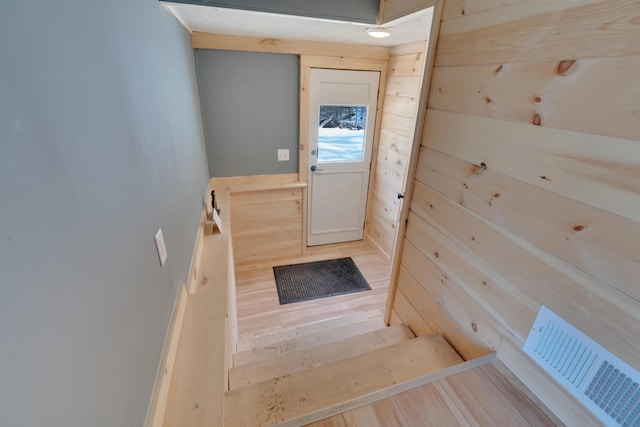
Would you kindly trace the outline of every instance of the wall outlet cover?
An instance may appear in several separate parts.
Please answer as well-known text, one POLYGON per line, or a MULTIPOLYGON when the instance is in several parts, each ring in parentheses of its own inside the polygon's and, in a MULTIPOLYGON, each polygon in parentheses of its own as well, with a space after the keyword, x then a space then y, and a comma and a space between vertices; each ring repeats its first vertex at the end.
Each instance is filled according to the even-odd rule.
POLYGON ((160 227, 154 237, 157 250, 160 262, 161 267, 164 266, 168 256, 161 228, 160 227))
POLYGON ((290 158, 289 153, 289 149, 278 149, 277 152, 278 157, 278 161, 288 161, 290 158))

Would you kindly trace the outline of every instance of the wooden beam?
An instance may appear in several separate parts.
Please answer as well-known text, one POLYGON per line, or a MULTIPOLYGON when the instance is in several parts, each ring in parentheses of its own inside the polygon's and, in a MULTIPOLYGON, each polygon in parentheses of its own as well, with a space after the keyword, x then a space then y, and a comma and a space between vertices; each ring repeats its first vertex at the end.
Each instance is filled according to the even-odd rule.
POLYGON ((389 55, 389 48, 380 46, 343 44, 296 40, 288 40, 272 38, 249 37, 197 32, 193 32, 191 36, 192 48, 245 51, 305 55, 313 55, 352 58, 387 59, 389 55))

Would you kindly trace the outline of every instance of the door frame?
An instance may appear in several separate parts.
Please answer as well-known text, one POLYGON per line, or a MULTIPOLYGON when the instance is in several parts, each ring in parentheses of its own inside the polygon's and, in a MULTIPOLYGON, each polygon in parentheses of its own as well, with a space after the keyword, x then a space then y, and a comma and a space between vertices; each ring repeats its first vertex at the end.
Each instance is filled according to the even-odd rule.
POLYGON ((311 151, 308 160, 310 164, 315 164, 321 169, 315 172, 312 165, 307 171, 308 176, 307 189, 308 198, 307 211, 307 246, 315 246, 364 240, 364 225, 369 189, 369 177, 372 167, 373 142, 375 133, 375 123, 380 80, 380 72, 311 68, 310 104, 309 149, 317 152, 311 151), (320 130, 317 119, 323 105, 332 106, 365 106, 365 123, 362 136, 361 159, 323 160, 320 148, 320 130), (333 84, 344 86, 338 91, 331 89, 333 84), (353 90, 351 94, 346 97, 344 90, 353 90), (336 185, 340 185, 340 190, 336 192, 336 185))
MULTIPOLYGON (((298 180, 308 184, 309 132, 310 116, 309 109, 310 97, 309 88, 311 68, 320 68, 342 70, 367 71, 375 71, 380 73, 380 77, 375 118, 375 125, 372 150, 371 165, 377 164, 378 147, 383 104, 386 86, 388 59, 363 59, 307 55, 300 55, 300 87, 299 154, 298 180)), ((307 251, 308 203, 308 190, 304 187, 302 213, 303 222, 302 233, 302 245, 303 253, 307 251)), ((366 239, 368 228, 368 222, 370 214, 373 183, 375 179, 375 168, 371 167, 369 178, 365 216, 364 237, 366 239)))

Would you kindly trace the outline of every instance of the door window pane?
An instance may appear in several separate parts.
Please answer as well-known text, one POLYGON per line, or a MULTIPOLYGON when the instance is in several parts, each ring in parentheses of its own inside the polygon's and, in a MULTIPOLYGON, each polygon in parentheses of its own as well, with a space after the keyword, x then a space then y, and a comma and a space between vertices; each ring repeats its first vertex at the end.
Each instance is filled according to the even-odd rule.
POLYGON ((364 146, 367 112, 367 106, 319 105, 318 152, 318 162, 339 162, 362 161, 364 157, 364 146))

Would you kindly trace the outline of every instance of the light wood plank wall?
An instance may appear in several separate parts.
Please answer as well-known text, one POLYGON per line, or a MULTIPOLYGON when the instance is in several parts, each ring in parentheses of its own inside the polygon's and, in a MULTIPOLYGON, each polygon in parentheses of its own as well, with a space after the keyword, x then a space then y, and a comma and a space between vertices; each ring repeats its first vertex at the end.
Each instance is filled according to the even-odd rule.
POLYGON ((249 268, 253 265, 262 261, 299 256, 302 252, 302 205, 303 191, 307 184, 297 182, 298 174, 276 174, 272 175, 259 175, 212 178, 212 187, 228 189, 230 196, 230 226, 233 237, 233 256, 236 268, 249 268))
MULTIPOLYGON (((640 3, 626 0, 445 0, 411 202, 391 314, 392 323, 404 321, 421 334, 439 330, 466 359, 496 349, 515 373, 523 362, 521 349, 541 303, 549 307, 631 365, 640 370, 640 182, 640 3)), ((541 391, 536 383, 542 374, 530 372, 520 379, 541 391)))
POLYGON ((397 194, 404 191, 416 124, 420 92, 422 84, 427 45, 426 41, 403 45, 391 48, 387 72, 387 77, 380 131, 377 160, 373 167, 374 171, 374 178, 368 210, 368 216, 366 232, 367 237, 389 260, 393 251, 398 225, 402 201, 397 198, 397 194))

